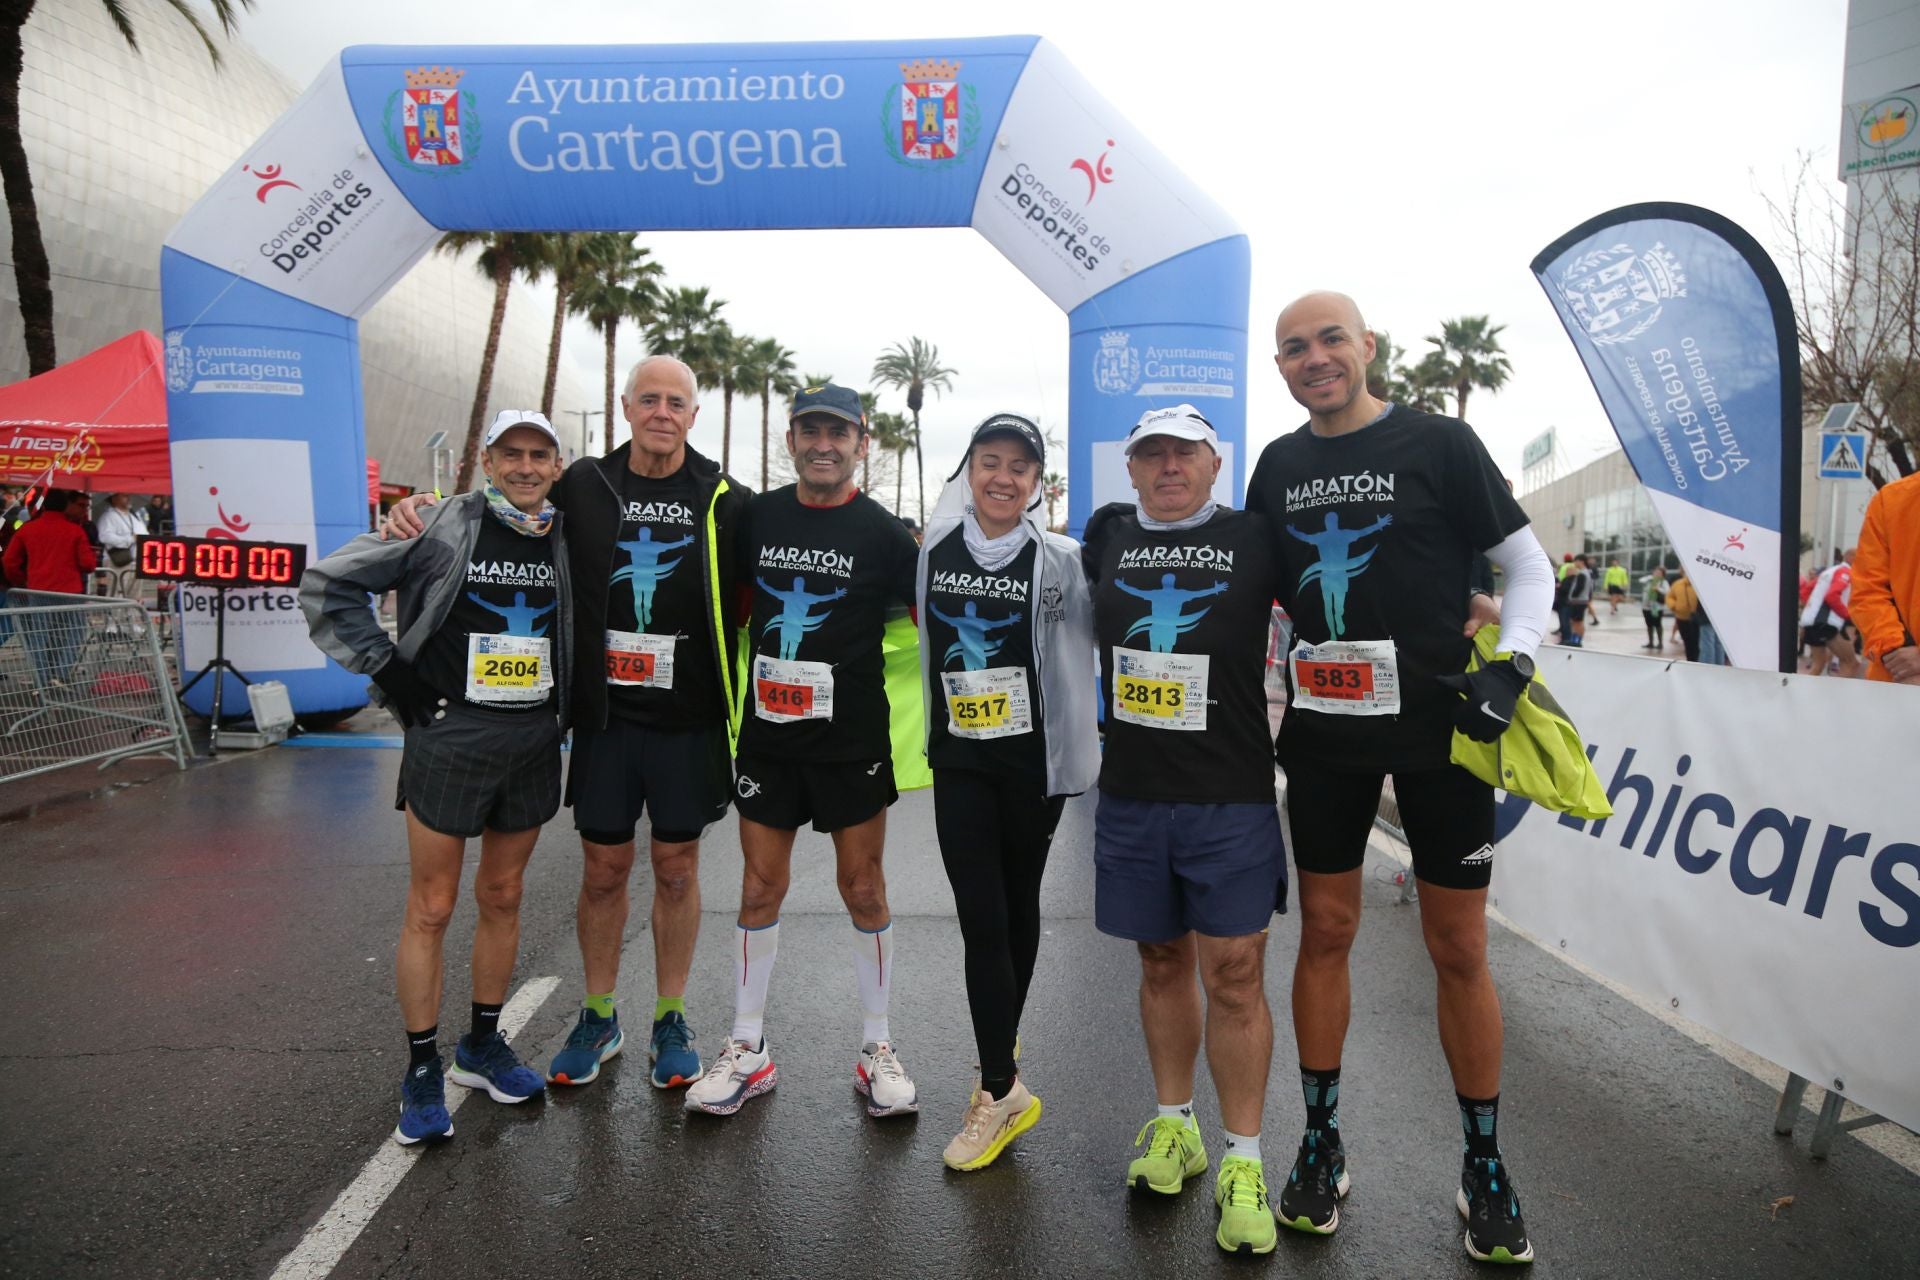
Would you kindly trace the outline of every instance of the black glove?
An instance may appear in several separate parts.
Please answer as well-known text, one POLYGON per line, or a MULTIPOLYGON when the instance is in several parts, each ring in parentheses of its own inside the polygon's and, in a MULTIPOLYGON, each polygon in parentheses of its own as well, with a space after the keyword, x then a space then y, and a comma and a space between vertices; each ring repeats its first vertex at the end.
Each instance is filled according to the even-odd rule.
POLYGON ((1473 741, 1487 743, 1495 742, 1511 724, 1518 700, 1529 682, 1509 660, 1500 659, 1485 665, 1475 671, 1437 678, 1440 685, 1464 694, 1464 700, 1454 708, 1453 721, 1455 727, 1473 741))
POLYGON ((391 710, 404 726, 411 727, 417 724, 425 724, 444 713, 445 698, 420 678, 414 668, 394 654, 371 678, 386 696, 391 710))

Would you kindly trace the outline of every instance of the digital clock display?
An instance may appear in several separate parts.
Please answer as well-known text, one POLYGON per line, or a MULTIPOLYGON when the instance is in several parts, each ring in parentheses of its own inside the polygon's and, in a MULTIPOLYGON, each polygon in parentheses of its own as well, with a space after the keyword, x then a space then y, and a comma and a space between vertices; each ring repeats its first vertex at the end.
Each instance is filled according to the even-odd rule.
POLYGON ((135 574, 137 578, 230 587, 297 587, 306 566, 305 545, 267 542, 245 542, 227 538, 145 537, 136 539, 135 574))

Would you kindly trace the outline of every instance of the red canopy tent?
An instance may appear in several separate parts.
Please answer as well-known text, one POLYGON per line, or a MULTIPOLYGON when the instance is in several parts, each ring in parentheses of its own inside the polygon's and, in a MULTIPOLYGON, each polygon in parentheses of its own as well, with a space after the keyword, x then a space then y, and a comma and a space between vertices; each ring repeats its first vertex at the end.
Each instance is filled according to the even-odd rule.
POLYGON ((43 480, 52 467, 51 486, 100 492, 172 493, 165 398, 165 362, 162 344, 146 331, 137 331, 41 375, 0 388, 0 481, 25 484, 43 480))

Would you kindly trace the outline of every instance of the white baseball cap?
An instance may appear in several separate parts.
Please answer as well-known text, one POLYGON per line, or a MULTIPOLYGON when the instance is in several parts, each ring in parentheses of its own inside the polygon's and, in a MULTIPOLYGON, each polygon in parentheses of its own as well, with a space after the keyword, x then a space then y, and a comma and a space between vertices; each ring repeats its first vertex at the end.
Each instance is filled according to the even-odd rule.
POLYGON ((503 409, 497 413, 484 436, 483 447, 492 447, 507 431, 519 426, 531 427, 545 434, 558 449, 561 443, 554 429, 546 416, 537 411, 513 409, 503 409))
POLYGON ((1126 437, 1123 448, 1124 454, 1130 458, 1140 443, 1154 435, 1203 442, 1219 453, 1219 437, 1211 424, 1192 404, 1180 403, 1165 408, 1150 410, 1139 419, 1126 437))

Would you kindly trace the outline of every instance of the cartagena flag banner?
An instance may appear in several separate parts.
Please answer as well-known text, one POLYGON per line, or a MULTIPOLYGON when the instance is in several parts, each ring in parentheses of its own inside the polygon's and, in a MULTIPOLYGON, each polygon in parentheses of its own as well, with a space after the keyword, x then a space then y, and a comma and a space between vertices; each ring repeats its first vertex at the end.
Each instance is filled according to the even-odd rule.
POLYGON ((1583 361, 1602 404, 1734 666, 1792 672, 1795 660, 1799 511, 1801 392, 1795 321, 1780 274, 1756 241, 1738 226, 1709 210, 1678 203, 1646 203, 1618 208, 1575 227, 1536 256, 1531 265, 1583 361))

